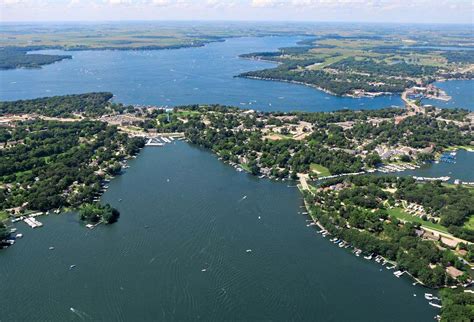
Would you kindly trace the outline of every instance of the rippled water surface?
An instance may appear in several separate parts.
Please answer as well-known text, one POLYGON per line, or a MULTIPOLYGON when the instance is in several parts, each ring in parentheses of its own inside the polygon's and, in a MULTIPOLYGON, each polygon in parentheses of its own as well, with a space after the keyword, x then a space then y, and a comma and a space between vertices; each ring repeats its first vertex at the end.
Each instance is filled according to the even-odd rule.
MULTIPOLYGON (((243 72, 273 67, 273 63, 238 58, 239 54, 264 51, 273 51, 281 47, 294 46, 301 37, 290 37, 251 37, 230 39, 224 42, 212 43, 203 47, 172 50, 144 51, 89 51, 67 52, 73 56, 73 60, 65 60, 39 69, 29 70, 24 69, 0 71, 0 100, 10 100, 95 91, 110 91, 116 95, 116 101, 131 104, 177 105, 203 103, 217 103, 262 110, 289 110, 326 111, 346 108, 353 109, 369 109, 387 107, 394 105, 403 106, 399 96, 388 96, 356 99, 337 97, 305 86, 286 83, 245 79, 233 77, 243 72)), ((65 53, 58 51, 48 51, 55 53, 65 53)))
POLYGON ((146 148, 124 175, 113 180, 103 199, 121 210, 119 223, 90 230, 78 223, 76 214, 51 215, 40 219, 46 226, 34 231, 21 222, 17 226, 26 236, 13 247, 0 253, 0 284, 7 295, 0 297, 0 320, 87 320, 91 319, 124 320, 209 320, 238 319, 352 321, 431 321, 436 312, 423 298, 424 289, 412 286, 410 280, 395 278, 392 273, 374 262, 369 262, 337 247, 316 233, 315 228, 307 227, 299 192, 288 184, 256 179, 222 163, 209 153, 184 143, 175 143, 162 148, 146 148))
POLYGON ((440 82, 436 82, 435 85, 440 88, 444 90, 452 98, 448 101, 444 101, 432 99, 428 100, 429 99, 423 100, 423 104, 430 104, 441 107, 452 108, 463 108, 468 109, 472 111, 474 110, 474 80, 450 80, 452 81, 440 82))

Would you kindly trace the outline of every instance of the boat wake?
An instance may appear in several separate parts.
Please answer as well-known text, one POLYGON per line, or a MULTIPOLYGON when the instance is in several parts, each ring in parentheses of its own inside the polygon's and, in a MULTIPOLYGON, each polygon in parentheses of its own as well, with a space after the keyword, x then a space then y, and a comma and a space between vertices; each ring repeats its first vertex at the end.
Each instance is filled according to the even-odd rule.
POLYGON ((87 319, 91 319, 91 316, 90 316, 86 313, 82 311, 76 309, 72 307, 70 307, 70 311, 76 315, 81 319, 83 320, 87 319))
POLYGON ((247 199, 247 196, 246 195, 242 197, 238 202, 242 202, 243 200, 247 199))

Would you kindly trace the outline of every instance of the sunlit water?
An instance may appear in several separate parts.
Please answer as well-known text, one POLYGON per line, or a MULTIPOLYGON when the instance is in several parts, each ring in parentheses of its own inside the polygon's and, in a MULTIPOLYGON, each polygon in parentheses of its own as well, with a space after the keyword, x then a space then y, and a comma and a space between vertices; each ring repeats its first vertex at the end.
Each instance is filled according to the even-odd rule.
MULTIPOLYGON (((202 103, 217 103, 262 110, 289 110, 326 111, 346 108, 353 109, 371 109, 403 104, 399 96, 387 96, 355 99, 330 95, 318 90, 301 85, 239 78, 233 77, 243 72, 273 67, 274 63, 242 59, 237 56, 244 53, 264 51, 273 51, 281 47, 294 46, 301 37, 254 37, 229 39, 224 42, 212 43, 203 47, 172 50, 144 51, 86 51, 66 52, 73 56, 73 60, 66 60, 38 69, 23 69, 0 71, 0 100, 10 100, 95 91, 110 91, 116 95, 116 101, 128 104, 178 105, 202 103)), ((60 51, 45 51, 56 53, 65 53, 60 51)))
POLYGON ((444 82, 435 82, 434 84, 438 87, 444 90, 448 95, 452 97, 449 101, 445 101, 433 99, 427 99, 423 100, 423 103, 446 108, 463 108, 468 109, 472 111, 474 110, 474 80, 451 80, 444 82))

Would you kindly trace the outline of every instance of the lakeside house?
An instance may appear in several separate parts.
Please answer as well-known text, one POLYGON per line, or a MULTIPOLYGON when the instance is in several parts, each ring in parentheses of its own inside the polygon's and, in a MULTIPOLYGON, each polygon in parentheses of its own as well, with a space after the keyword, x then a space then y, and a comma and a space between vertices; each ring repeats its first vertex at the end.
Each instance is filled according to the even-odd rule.
POLYGON ((452 278, 456 279, 463 275, 464 273, 455 267, 453 266, 449 266, 451 267, 447 267, 446 270, 447 274, 451 276, 452 278))

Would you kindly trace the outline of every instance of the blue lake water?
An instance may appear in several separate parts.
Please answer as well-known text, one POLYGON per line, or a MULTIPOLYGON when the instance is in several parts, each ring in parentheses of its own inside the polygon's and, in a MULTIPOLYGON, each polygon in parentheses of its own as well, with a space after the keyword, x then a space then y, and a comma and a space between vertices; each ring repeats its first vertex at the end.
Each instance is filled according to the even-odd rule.
MULTIPOLYGON (((146 148, 122 177, 114 179, 102 200, 118 208, 122 214, 118 223, 90 231, 79 224, 75 213, 40 218, 46 224, 42 229, 32 230, 22 223, 17 226, 26 235, 15 246, 0 254, 0 282, 9 296, 0 297, 1 320, 224 320, 228 319, 259 320, 388 321, 430 321, 439 311, 429 306, 423 297, 424 289, 412 285, 409 279, 398 279, 380 265, 357 257, 325 240, 305 223, 300 192, 286 184, 257 179, 221 163, 210 153, 184 143, 174 143, 160 149, 146 148), (75 270, 68 270, 70 264, 78 265, 75 270)), ((199 48, 159 51, 73 51, 74 58, 36 70, 0 71, 0 99, 9 100, 92 91, 113 91, 117 101, 133 104, 174 105, 211 102, 263 109, 323 111, 345 108, 376 108, 402 104, 399 96, 355 99, 335 97, 301 85, 234 78, 239 72, 271 67, 270 63, 239 59, 237 54, 294 45, 298 37, 235 38, 199 48)), ((460 151, 457 165, 438 164, 415 171, 417 175, 438 176, 461 166, 460 172, 472 173, 472 155, 460 151)))
POLYGON ((0 253, 0 284, 7 294, 0 298, 0 319, 7 321, 53 320, 132 321, 222 321, 227 320, 260 321, 432 321, 439 310, 429 306, 423 295, 426 290, 414 285, 409 278, 396 278, 393 273, 375 262, 354 256, 348 249, 342 249, 317 234, 315 227, 306 227, 308 217, 301 214, 303 203, 298 189, 285 183, 263 180, 236 171, 208 152, 183 142, 177 142, 161 148, 145 148, 137 159, 132 160, 125 174, 114 179, 102 199, 120 209, 121 217, 116 224, 89 230, 79 223, 77 214, 72 213, 39 217, 45 227, 33 230, 21 222, 16 225, 25 236, 12 247, 0 253))
POLYGON ((470 110, 474 110, 474 80, 449 80, 451 81, 439 82, 433 83, 438 87, 444 90, 449 95, 453 98, 448 101, 444 101, 432 99, 424 99, 423 102, 425 104, 429 104, 440 107, 449 108, 465 108, 470 110))
MULTIPOLYGON (((173 106, 186 104, 207 103, 217 103, 263 110, 284 110, 327 111, 346 108, 353 109, 370 109, 403 105, 400 96, 388 96, 358 99, 337 97, 309 87, 288 83, 235 78, 234 76, 242 72, 273 67, 273 63, 240 59, 238 54, 261 51, 272 51, 281 47, 294 46, 302 37, 292 36, 290 37, 251 37, 230 39, 224 42, 212 43, 203 47, 172 50, 144 51, 86 51, 66 52, 73 56, 73 60, 66 60, 38 69, 23 69, 0 71, 0 100, 11 100, 94 91, 110 91, 116 95, 116 101, 128 104, 161 105, 173 106)), ((45 51, 56 53, 65 53, 61 51, 45 51)))
MULTIPOLYGON (((447 163, 443 162, 435 163, 428 163, 415 170, 407 170, 395 173, 398 176, 410 176, 433 177, 449 176, 450 178, 449 182, 452 183, 457 179, 467 182, 474 182, 474 152, 470 152, 465 150, 457 150, 456 163, 447 163)), ((386 174, 380 173, 377 175, 384 175, 386 174)))

